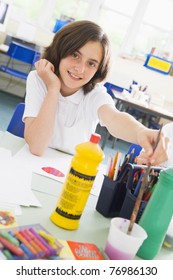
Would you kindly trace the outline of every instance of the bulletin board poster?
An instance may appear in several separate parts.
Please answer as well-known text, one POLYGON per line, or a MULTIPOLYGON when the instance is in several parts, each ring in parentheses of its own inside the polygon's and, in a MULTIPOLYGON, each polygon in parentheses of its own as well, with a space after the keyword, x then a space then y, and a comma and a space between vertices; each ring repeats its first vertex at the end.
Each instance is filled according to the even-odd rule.
POLYGON ((148 55, 145 63, 144 66, 152 70, 158 71, 159 72, 163 74, 169 74, 170 70, 171 70, 172 62, 166 60, 158 57, 156 56, 148 55))

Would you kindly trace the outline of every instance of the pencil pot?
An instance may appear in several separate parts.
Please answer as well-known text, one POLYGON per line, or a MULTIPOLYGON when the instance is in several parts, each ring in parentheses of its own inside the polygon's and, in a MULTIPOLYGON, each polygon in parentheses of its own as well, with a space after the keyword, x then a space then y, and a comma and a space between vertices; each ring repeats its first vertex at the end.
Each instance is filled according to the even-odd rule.
POLYGON ((114 217, 119 216, 119 213, 124 201, 127 190, 127 187, 131 181, 133 175, 134 169, 132 164, 127 164, 119 173, 117 178, 115 181, 106 176, 104 178, 102 186, 98 200, 96 207, 96 210, 104 216, 107 217, 114 217))
MULTIPOLYGON (((125 198, 120 211, 119 216, 123 218, 130 219, 131 217, 131 215, 135 206, 136 200, 138 195, 138 191, 139 191, 138 187, 140 187, 140 183, 139 185, 137 184, 141 181, 142 183, 142 179, 144 175, 145 174, 140 171, 146 169, 146 166, 134 165, 132 171, 131 170, 132 175, 130 179, 129 181, 128 179, 126 186, 127 190, 125 198), (134 185, 134 179, 136 172, 139 174, 138 180, 136 185, 134 185), (133 176, 133 180, 132 178, 133 176)), ((143 213, 149 199, 151 195, 151 191, 149 191, 145 196, 144 200, 142 200, 140 204, 138 213, 136 219, 136 223, 138 223, 143 213)), ((161 169, 160 167, 152 167, 152 170, 158 173, 159 175, 159 173, 161 169)))
MULTIPOLYGON (((136 197, 130 192, 132 191, 128 189, 126 193, 126 194, 122 207, 120 211, 119 216, 126 219, 130 219, 131 217, 132 212, 134 208, 136 200, 136 197)), ((140 219, 147 204, 147 202, 142 200, 140 205, 138 213, 136 219, 136 223, 138 223, 140 219)))
POLYGON ((120 210, 126 193, 126 183, 118 180, 114 181, 107 176, 104 176, 104 178, 102 186, 99 197, 97 202, 96 209, 96 210, 104 216, 107 217, 113 217, 118 216, 120 210))

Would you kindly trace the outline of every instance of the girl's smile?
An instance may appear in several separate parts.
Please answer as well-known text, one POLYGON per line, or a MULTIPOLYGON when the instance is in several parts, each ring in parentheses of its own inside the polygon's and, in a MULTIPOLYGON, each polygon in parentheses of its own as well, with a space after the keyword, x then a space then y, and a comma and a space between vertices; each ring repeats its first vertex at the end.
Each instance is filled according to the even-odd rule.
POLYGON ((79 80, 83 78, 77 76, 71 72, 69 71, 67 71, 70 77, 75 80, 79 80))

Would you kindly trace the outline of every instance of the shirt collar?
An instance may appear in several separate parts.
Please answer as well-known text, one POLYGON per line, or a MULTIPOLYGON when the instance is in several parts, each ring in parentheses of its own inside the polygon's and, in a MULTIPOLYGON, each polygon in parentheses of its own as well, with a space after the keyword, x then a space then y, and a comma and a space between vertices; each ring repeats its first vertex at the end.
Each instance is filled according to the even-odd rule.
POLYGON ((79 104, 83 98, 84 96, 84 94, 83 89, 79 89, 78 91, 71 95, 66 97, 62 96, 61 92, 60 95, 59 94, 61 100, 66 100, 75 104, 79 104))

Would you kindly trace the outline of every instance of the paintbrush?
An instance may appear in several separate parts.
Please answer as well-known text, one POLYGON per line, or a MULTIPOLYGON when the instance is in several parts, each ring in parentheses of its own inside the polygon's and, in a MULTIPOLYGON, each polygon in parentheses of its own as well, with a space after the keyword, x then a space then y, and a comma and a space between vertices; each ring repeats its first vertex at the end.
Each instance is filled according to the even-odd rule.
MULTIPOLYGON (((130 235, 134 225, 139 209, 144 192, 148 182, 148 175, 149 177, 151 167, 151 163, 149 162, 146 169, 145 174, 142 181, 141 187, 139 191, 138 195, 136 199, 135 205, 131 216, 129 225, 127 233, 128 234, 130 235)), ((153 148, 153 152, 154 152, 158 144, 160 139, 160 135, 162 128, 163 125, 161 125, 157 138, 156 142, 155 143, 153 148)))

